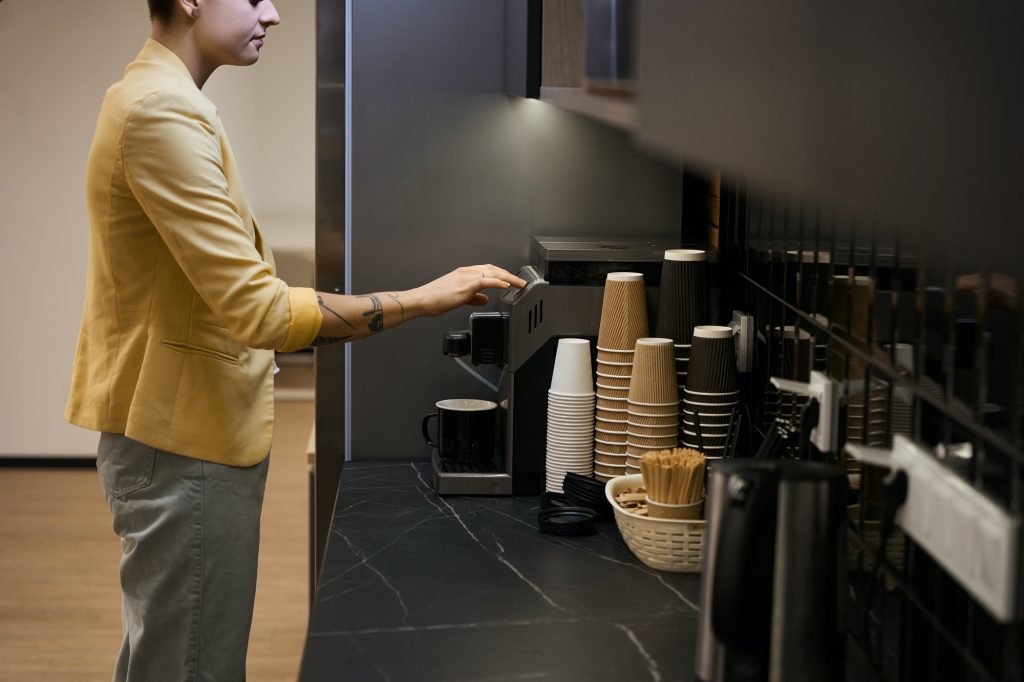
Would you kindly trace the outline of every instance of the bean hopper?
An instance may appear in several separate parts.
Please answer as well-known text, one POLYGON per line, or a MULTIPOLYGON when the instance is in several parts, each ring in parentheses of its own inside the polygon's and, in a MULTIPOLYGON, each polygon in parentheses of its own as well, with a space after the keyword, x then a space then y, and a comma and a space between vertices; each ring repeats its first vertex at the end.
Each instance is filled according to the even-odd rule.
POLYGON ((543 489, 546 443, 547 397, 558 339, 568 337, 597 339, 606 273, 617 271, 643 272, 647 281, 648 308, 653 312, 664 251, 678 246, 669 239, 590 239, 537 237, 533 240, 532 263, 516 273, 528 283, 523 289, 508 289, 501 295, 499 310, 469 315, 470 329, 445 333, 443 354, 456 358, 469 357, 474 365, 497 365, 503 370, 498 387, 498 436, 494 458, 490 463, 467 465, 442 461, 435 450, 432 454, 433 486, 439 494, 486 495, 538 495, 543 489))

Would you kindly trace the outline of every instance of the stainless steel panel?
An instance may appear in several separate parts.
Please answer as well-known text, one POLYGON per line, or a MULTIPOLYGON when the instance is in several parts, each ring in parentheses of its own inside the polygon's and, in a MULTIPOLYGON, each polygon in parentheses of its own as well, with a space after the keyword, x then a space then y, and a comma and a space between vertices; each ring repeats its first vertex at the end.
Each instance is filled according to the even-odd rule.
MULTIPOLYGON (((316 185, 315 286, 318 291, 344 292, 345 270, 345 89, 346 21, 344 0, 319 0, 317 4, 316 157, 316 185)), ((338 345, 315 349, 316 391, 316 457, 311 505, 311 571, 314 583, 309 593, 312 600, 331 521, 345 452, 345 381, 344 346, 338 345)))

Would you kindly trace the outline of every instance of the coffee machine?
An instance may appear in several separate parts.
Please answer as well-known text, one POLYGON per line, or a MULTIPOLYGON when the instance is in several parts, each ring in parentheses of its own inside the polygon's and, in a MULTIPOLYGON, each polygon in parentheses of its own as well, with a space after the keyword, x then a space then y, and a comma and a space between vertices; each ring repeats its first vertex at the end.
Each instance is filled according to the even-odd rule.
POLYGON ((737 459, 717 462, 708 475, 705 563, 702 579, 702 605, 695 677, 702 682, 818 682, 843 679, 845 627, 843 612, 846 557, 845 529, 847 478, 838 467, 813 462, 737 459))
POLYGON ((433 486, 438 493, 472 495, 537 495, 543 491, 546 444, 547 398, 558 339, 568 337, 596 339, 599 327, 605 275, 613 271, 639 271, 645 275, 649 313, 655 312, 663 251, 679 246, 673 240, 641 238, 613 239, 534 237, 531 251, 532 263, 516 273, 528 283, 523 289, 510 288, 501 294, 499 310, 470 315, 470 329, 446 333, 442 353, 455 358, 469 357, 474 365, 497 365, 502 371, 498 386, 498 442, 493 463, 470 465, 442 461, 436 450, 432 453, 433 486))

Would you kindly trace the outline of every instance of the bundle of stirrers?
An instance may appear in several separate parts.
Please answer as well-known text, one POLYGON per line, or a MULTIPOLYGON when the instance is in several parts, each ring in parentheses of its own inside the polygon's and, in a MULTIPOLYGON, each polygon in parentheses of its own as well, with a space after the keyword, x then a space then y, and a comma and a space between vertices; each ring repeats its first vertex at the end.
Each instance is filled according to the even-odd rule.
POLYGON ((705 465, 705 455, 698 451, 691 449, 674 448, 673 450, 656 451, 645 453, 640 463, 641 471, 649 499, 659 503, 678 505, 690 504, 700 502, 704 495, 705 465))

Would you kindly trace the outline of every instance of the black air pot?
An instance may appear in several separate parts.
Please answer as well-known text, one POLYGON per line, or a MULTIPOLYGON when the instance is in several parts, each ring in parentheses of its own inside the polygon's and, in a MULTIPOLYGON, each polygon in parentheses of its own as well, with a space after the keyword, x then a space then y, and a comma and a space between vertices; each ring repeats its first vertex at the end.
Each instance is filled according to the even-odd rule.
POLYGON ((846 557, 845 525, 847 482, 842 470, 825 464, 788 461, 764 462, 738 459, 719 462, 709 473, 706 547, 702 586, 702 610, 696 673, 701 682, 821 682, 842 680, 845 649, 843 611, 846 557))

